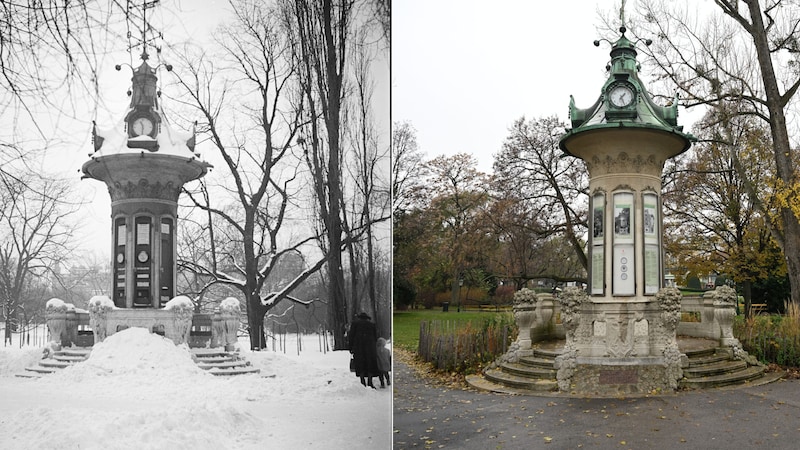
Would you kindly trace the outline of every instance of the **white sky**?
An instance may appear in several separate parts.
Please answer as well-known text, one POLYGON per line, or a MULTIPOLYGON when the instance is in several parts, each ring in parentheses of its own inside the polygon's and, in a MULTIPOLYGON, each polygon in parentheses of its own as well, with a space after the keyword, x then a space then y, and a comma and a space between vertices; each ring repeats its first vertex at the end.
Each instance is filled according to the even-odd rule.
MULTIPOLYGON (((502 0, 492 2, 469 0, 439 0, 434 2, 422 0, 404 0, 393 4, 392 67, 392 119, 394 123, 408 121, 416 128, 418 144, 428 160, 442 154, 471 153, 478 159, 480 171, 492 172, 493 155, 499 151, 512 123, 523 115, 528 119, 555 115, 568 124, 569 95, 574 95, 577 107, 587 108, 597 100, 606 77, 605 66, 609 59, 610 45, 602 42, 599 48, 593 45, 594 40, 604 38, 615 40, 618 35, 601 35, 597 30, 602 24, 600 12, 610 17, 618 17, 620 0, 569 0, 551 1, 502 0)), ((680 110, 679 124, 689 124, 686 110, 680 110)), ((649 78, 645 73, 642 78, 646 83, 649 78)))
MULTIPOLYGON (((79 102, 85 110, 74 112, 75 118, 60 117, 47 119, 40 115, 36 120, 48 123, 52 135, 56 135, 62 142, 49 148, 43 170, 76 180, 81 176, 80 169, 93 150, 91 142, 91 121, 96 120, 99 128, 109 128, 119 123, 123 117, 130 100, 126 93, 130 85, 132 71, 125 64, 140 65, 141 46, 125 52, 128 42, 124 39, 119 42, 105 42, 102 46, 110 51, 97 62, 99 70, 99 98, 88 98, 79 102), (124 64, 121 72, 114 70, 114 64, 124 64)), ((211 46, 213 30, 230 16, 230 6, 226 0, 162 0, 156 8, 148 10, 148 18, 156 29, 163 31, 163 42, 177 46, 188 39, 194 44, 211 46)), ((110 198, 105 183, 87 178, 77 183, 76 192, 89 203, 81 210, 82 226, 76 239, 97 258, 97 262, 105 263, 109 254, 111 242, 110 198)), ((384 59, 376 61, 374 75, 376 83, 373 106, 380 111, 377 125, 385 146, 389 146, 389 63, 384 59)), ((170 122, 177 128, 175 115, 169 112, 179 106, 170 103, 170 85, 177 78, 163 69, 158 70, 159 84, 165 89, 160 104, 170 122)), ((207 143, 199 143, 197 149, 203 158, 216 166, 206 177, 224 176, 226 172, 221 161, 215 161, 216 151, 207 143)), ((181 73, 182 69, 173 50, 163 43, 162 60, 174 64, 174 73, 181 73)), ((150 63, 153 67, 159 62, 149 47, 150 63)), ((124 23, 120 23, 115 32, 125 35, 124 23)), ((138 38, 138 32, 131 28, 131 32, 138 38)))

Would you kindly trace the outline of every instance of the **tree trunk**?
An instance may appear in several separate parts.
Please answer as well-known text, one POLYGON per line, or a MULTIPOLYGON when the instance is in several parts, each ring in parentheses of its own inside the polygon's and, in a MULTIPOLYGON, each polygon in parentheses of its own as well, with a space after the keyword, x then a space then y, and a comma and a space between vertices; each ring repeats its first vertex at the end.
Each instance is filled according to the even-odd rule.
POLYGON ((250 346, 252 351, 264 349, 267 345, 264 330, 264 317, 268 309, 261 304, 261 299, 256 295, 247 297, 247 313, 248 331, 250 342, 250 346))

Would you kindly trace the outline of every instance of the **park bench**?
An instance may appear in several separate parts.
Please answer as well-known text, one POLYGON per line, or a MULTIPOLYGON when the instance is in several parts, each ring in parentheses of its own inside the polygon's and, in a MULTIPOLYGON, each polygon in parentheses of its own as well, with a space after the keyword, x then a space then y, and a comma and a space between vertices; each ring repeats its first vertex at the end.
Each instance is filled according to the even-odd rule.
POLYGON ((752 315, 765 314, 767 311, 767 305, 764 303, 753 303, 750 307, 750 311, 752 315))

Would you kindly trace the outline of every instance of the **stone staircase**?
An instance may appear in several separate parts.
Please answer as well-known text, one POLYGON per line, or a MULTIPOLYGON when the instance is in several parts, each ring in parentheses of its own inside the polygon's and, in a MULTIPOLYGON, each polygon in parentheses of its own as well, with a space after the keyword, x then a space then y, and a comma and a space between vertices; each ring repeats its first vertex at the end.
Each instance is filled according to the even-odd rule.
POLYGON ((229 376, 260 373, 260 369, 249 366, 251 362, 247 361, 236 352, 230 352, 220 349, 213 349, 197 348, 191 350, 193 358, 198 366, 203 369, 216 376, 229 376))
POLYGON ((14 374, 18 377, 29 378, 40 378, 45 375, 61 370, 66 367, 86 360, 91 352, 91 348, 74 347, 63 349, 54 353, 52 358, 43 359, 39 361, 37 365, 26 367, 24 372, 14 374))
POLYGON ((504 362, 495 368, 487 369, 484 373, 485 379, 493 383, 517 389, 539 392, 557 391, 556 370, 554 366, 555 357, 561 353, 561 348, 535 348, 532 356, 521 357, 517 363, 504 362))
POLYGON ((703 389, 746 384, 755 385, 764 384, 780 378, 780 374, 765 374, 765 365, 750 365, 745 361, 733 359, 730 349, 715 347, 708 347, 683 351, 689 359, 689 367, 683 369, 684 378, 679 381, 679 387, 686 389, 703 389))
MULTIPOLYGON (((220 349, 210 349, 198 348, 191 350, 193 359, 200 368, 206 370, 211 374, 217 376, 229 376, 260 373, 260 369, 251 367, 249 362, 235 352, 230 352, 220 349)), ((91 348, 72 347, 63 349, 54 353, 53 357, 38 361, 37 365, 26 367, 24 372, 14 374, 18 377, 29 378, 38 378, 63 369, 69 366, 86 360, 91 352, 91 348)))
MULTIPOLYGON (((681 350, 688 356, 689 366, 683 369, 684 378, 679 381, 680 389, 703 389, 742 385, 762 385, 781 378, 781 373, 765 373, 765 367, 761 365, 750 365, 744 361, 733 359, 730 349, 715 347, 713 341, 707 341, 698 346, 697 339, 692 339, 692 343, 681 350)), ((551 342, 541 348, 534 348, 532 356, 521 357, 517 363, 504 362, 495 367, 486 369, 482 376, 469 376, 467 383, 478 389, 512 393, 530 393, 557 392, 556 370, 554 366, 555 357, 559 355, 563 349, 563 340, 559 343, 551 342)))

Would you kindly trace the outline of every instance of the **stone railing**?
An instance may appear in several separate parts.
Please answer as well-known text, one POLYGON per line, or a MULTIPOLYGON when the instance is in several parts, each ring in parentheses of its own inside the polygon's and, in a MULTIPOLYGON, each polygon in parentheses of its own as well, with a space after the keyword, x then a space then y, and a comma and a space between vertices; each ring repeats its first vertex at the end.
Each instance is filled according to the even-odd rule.
MULTIPOLYGON (((732 343, 732 318, 735 313, 735 304, 718 300, 716 291, 709 291, 703 296, 682 296, 680 304, 681 321, 677 323, 676 335, 713 339, 719 339, 722 347, 732 343)), ((528 344, 551 339, 565 339, 565 331, 562 322, 561 304, 550 294, 536 294, 535 301, 520 302, 513 307, 519 330, 518 342, 521 348, 527 348, 528 344)))
POLYGON ((677 334, 687 336, 714 339, 720 339, 720 345, 727 346, 733 343, 732 325, 735 314, 735 293, 732 289, 725 287, 720 287, 715 290, 706 292, 703 296, 684 296, 681 303, 681 321, 678 325, 677 334), (733 302, 729 299, 732 293, 733 302))

